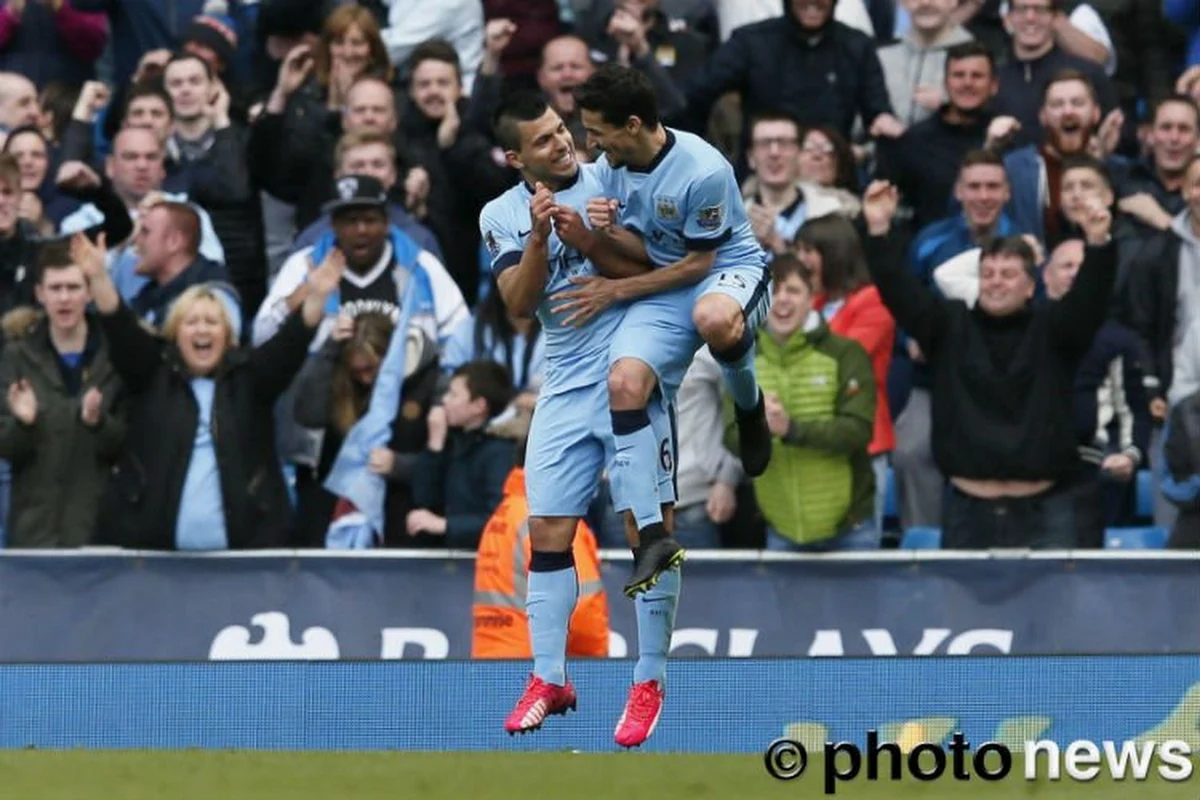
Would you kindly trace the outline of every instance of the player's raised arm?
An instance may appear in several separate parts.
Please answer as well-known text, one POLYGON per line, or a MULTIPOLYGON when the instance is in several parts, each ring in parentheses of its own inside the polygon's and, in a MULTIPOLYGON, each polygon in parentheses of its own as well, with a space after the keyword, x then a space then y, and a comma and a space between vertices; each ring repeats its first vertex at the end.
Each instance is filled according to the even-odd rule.
POLYGON ((652 268, 652 264, 640 239, 628 232, 621 230, 633 243, 632 247, 622 242, 624 238, 614 239, 611 234, 611 223, 593 214, 592 205, 597 203, 607 208, 610 201, 602 199, 589 200, 588 213, 593 226, 589 228, 575 209, 560 205, 554 217, 555 229, 563 242, 579 251, 582 256, 590 261, 605 278, 620 279, 646 273, 652 268))
POLYGON ((625 258, 640 262, 652 263, 640 234, 619 225, 619 217, 620 201, 612 198, 594 198, 588 202, 587 210, 589 222, 598 235, 600 247, 611 248, 625 258))
MULTIPOLYGON (((551 221, 557 207, 553 193, 539 181, 530 202, 531 231, 523 248, 517 239, 513 239, 516 247, 495 257, 492 268, 497 271, 497 286, 506 305, 512 313, 521 316, 533 315, 541 301, 549 272, 549 242, 552 231, 551 221)), ((497 231, 488 229, 485 210, 483 234, 489 247, 499 250, 497 231)))

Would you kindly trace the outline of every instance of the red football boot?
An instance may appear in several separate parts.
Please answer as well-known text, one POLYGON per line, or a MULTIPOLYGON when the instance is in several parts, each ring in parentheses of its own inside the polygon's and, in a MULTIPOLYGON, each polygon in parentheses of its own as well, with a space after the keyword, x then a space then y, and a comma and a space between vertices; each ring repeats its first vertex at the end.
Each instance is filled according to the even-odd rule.
POLYGON ((577 705, 577 696, 569 679, 564 686, 551 685, 538 677, 531 675, 525 691, 505 723, 505 729, 509 734, 524 733, 539 729, 548 715, 564 715, 570 710, 575 710, 577 705))

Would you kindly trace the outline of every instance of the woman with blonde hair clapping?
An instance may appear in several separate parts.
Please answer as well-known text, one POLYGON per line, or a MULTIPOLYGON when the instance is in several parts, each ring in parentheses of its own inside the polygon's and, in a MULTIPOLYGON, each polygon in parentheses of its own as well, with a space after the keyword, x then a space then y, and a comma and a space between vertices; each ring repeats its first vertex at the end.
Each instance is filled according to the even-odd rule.
POLYGON ((281 547, 286 543, 290 509, 275 442, 273 411, 276 400, 301 369, 330 293, 338 286, 345 260, 336 250, 307 279, 313 290, 273 338, 256 348, 239 348, 232 334, 234 327, 225 306, 209 286, 201 284, 186 290, 170 309, 161 339, 144 329, 120 297, 105 268, 103 238, 97 245, 78 235, 72 241, 73 260, 85 269, 115 369, 131 394, 127 449, 113 474, 101 512, 99 536, 102 542, 137 549, 215 550, 281 547))

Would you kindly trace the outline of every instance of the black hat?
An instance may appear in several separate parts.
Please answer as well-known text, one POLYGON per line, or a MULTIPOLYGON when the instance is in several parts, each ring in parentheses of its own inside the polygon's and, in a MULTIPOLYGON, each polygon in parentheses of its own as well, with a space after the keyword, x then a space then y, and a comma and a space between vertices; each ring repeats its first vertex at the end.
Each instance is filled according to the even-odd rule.
POLYGON ((349 175, 336 180, 336 198, 325 204, 322 211, 332 214, 342 209, 355 208, 386 208, 389 202, 387 193, 380 181, 373 177, 365 175, 349 175))

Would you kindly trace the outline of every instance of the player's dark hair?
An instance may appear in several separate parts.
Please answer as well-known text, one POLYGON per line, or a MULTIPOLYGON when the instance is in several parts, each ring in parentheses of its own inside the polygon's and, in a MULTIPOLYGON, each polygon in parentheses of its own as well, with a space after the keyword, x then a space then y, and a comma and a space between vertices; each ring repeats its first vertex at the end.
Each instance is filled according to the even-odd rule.
POLYGON ((660 124, 660 118, 657 97, 653 86, 647 77, 637 70, 610 63, 601 67, 574 91, 577 104, 581 109, 599 113, 606 124, 623 127, 631 117, 638 117, 647 128, 654 129, 660 124))
POLYGON ((493 116, 493 132, 501 147, 510 151, 516 151, 520 149, 519 123, 532 122, 542 117, 550 106, 540 93, 528 90, 519 90, 506 96, 493 116))
POLYGON ((455 370, 452 377, 461 377, 465 379, 467 389, 472 399, 483 398, 487 405, 489 418, 497 416, 507 408, 514 396, 512 381, 507 368, 503 365, 487 359, 479 359, 464 364, 455 370))

